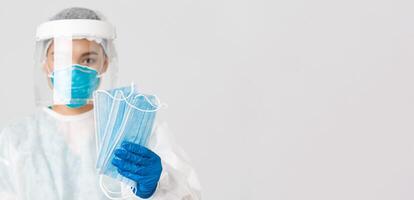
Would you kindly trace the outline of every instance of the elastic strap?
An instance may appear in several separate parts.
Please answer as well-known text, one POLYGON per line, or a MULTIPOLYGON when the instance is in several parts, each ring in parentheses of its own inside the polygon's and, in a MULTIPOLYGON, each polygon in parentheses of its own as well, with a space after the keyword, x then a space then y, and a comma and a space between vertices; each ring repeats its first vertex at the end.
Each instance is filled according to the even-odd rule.
MULTIPOLYGON (((104 183, 103 182, 103 175, 99 175, 99 184, 102 191, 106 197, 112 200, 124 200, 131 197, 133 197, 136 195, 130 195, 122 196, 122 188, 121 191, 112 191, 106 187, 104 183), (121 195, 121 197, 116 197, 111 195, 113 194, 117 195, 115 194, 121 195)), ((125 187, 124 183, 120 182, 121 186, 122 187, 124 188, 125 187)), ((132 187, 133 191, 134 191, 137 189, 134 187, 132 187)))
POLYGON ((150 99, 145 95, 141 94, 139 94, 133 97, 136 98, 142 96, 143 96, 148 103, 153 107, 157 107, 155 109, 151 110, 147 110, 141 109, 131 104, 127 99, 133 94, 134 88, 134 83, 131 83, 131 91, 129 95, 126 97, 121 91, 121 98, 117 98, 110 94, 108 91, 104 90, 96 90, 95 92, 99 93, 99 92, 107 94, 110 97, 115 100, 120 101, 124 101, 131 107, 137 110, 144 112, 155 112, 161 109, 161 108, 165 108, 169 106, 168 105, 164 103, 161 103, 159 99, 156 95, 151 95, 154 96, 156 103, 156 105, 152 103, 150 99))

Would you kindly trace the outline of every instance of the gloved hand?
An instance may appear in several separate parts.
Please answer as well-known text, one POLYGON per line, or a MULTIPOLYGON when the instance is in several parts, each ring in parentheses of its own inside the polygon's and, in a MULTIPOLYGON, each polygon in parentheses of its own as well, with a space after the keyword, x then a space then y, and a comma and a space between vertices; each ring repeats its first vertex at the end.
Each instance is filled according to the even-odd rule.
POLYGON ((123 142, 121 146, 122 148, 115 150, 115 156, 113 160, 112 159, 112 164, 117 167, 118 172, 122 175, 132 180, 136 181, 137 185, 136 189, 135 194, 141 198, 148 198, 152 196, 156 189, 159 180, 161 175, 162 169, 161 160, 158 155, 147 148, 138 144, 133 143, 129 142, 123 142))

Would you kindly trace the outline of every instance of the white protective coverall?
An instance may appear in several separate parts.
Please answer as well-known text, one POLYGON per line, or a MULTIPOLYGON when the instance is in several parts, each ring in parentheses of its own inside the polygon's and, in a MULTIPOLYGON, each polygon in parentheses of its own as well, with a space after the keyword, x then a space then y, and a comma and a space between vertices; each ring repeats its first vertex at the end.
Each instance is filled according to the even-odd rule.
MULTIPOLYGON (((33 115, 21 121, 4 128, 0 134, 0 199, 5 200, 13 199, 58 200, 70 200, 74 199, 85 200, 96 200, 107 199, 99 185, 99 176, 95 170, 96 154, 96 149, 93 110, 78 115, 68 116, 62 115, 48 108, 39 108, 33 115)), ((163 170, 156 192, 149 198, 155 200, 200 199, 200 186, 196 175, 185 154, 171 139, 166 124, 155 124, 149 143, 149 148, 161 157, 163 170)), ((121 187, 119 182, 109 178, 105 178, 103 183, 113 190, 122 191, 122 196, 131 196, 126 199, 141 199, 132 193, 130 188, 121 187)))

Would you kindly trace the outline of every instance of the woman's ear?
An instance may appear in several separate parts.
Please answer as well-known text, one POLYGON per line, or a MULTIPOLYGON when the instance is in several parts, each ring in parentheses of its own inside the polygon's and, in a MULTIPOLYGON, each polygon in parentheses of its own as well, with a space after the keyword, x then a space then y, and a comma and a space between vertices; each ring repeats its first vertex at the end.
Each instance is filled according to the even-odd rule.
POLYGON ((52 55, 49 55, 51 50, 55 49, 54 48, 54 43, 52 40, 48 46, 45 52, 45 54, 42 62, 43 68, 43 70, 46 74, 47 75, 53 71, 52 66, 53 68, 53 52, 52 55))
POLYGON ((106 55, 105 58, 103 65, 103 69, 101 73, 103 74, 104 73, 107 71, 109 63, 109 59, 106 55))
POLYGON ((46 58, 44 58, 42 62, 42 66, 43 72, 47 75, 49 75, 49 69, 48 64, 46 58))
POLYGON ((50 69, 49 71, 50 67, 49 69, 47 58, 44 58, 42 62, 42 69, 46 76, 47 80, 47 85, 48 83, 49 88, 53 90, 53 85, 52 81, 49 77, 50 69))

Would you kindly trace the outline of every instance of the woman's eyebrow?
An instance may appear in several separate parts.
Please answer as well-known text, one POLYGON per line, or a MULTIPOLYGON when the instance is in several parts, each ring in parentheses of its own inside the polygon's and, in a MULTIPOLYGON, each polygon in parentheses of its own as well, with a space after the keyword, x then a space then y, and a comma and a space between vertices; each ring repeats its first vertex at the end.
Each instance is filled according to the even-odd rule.
POLYGON ((82 54, 81 57, 92 55, 98 55, 98 53, 94 51, 90 51, 92 52, 87 52, 82 54))
MULTIPOLYGON (((92 55, 99 55, 97 52, 93 51, 89 52, 87 52, 82 54, 81 57, 92 55)), ((54 52, 51 52, 52 57, 54 54, 54 52)))

